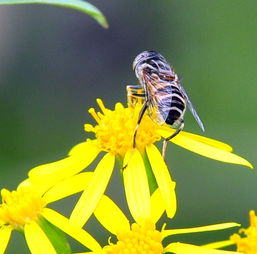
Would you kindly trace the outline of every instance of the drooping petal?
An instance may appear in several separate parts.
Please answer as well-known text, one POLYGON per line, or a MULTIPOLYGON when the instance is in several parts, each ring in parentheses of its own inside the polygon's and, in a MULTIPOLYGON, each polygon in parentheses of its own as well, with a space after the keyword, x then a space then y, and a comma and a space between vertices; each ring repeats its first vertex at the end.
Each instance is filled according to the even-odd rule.
MULTIPOLYGON (((212 159, 228 163, 243 165, 252 168, 254 167, 245 159, 233 153, 231 153, 231 149, 229 149, 229 145, 226 149, 226 145, 221 145, 219 146, 217 141, 214 141, 211 139, 204 138, 204 139, 199 138, 197 135, 187 135, 189 134, 184 135, 184 131, 170 140, 175 144, 193 152, 212 159)), ((164 137, 168 137, 171 133, 166 130, 159 130, 160 134, 164 137)))
MULTIPOLYGON (((182 134, 182 135, 191 139, 199 141, 199 142, 207 144, 225 151, 232 152, 233 150, 233 148, 229 145, 223 142, 213 139, 209 138, 199 135, 191 133, 185 131, 181 131, 179 135, 182 134)), ((163 126, 161 128, 161 133, 167 137, 171 135, 175 132, 175 130, 170 128, 171 127, 163 126)))
POLYGON ((82 227, 94 211, 106 188, 112 174, 114 168, 115 158, 114 154, 107 153, 102 159, 97 166, 94 172, 92 179, 89 184, 87 189, 84 191, 74 209, 69 219, 77 226, 82 227))
POLYGON ((53 186, 50 190, 47 191, 43 197, 47 204, 55 201, 61 199, 79 192, 85 190, 88 186, 93 176, 93 172, 84 172, 79 174, 78 174, 62 181, 53 186))
POLYGON ((130 229, 130 225, 128 220, 126 216, 122 211, 110 198, 105 195, 103 195, 95 210, 94 214, 99 222, 110 232, 113 234, 117 235, 117 232, 122 231, 120 230, 129 231, 130 229))
POLYGON ((237 227, 241 225, 240 224, 232 222, 228 222, 230 223, 223 223, 210 225, 197 227, 180 229, 176 229, 164 230, 162 231, 163 237, 166 237, 172 235, 178 234, 193 233, 200 232, 213 231, 225 229, 233 227, 237 227))
POLYGON ((45 208, 42 214, 44 217, 46 219, 58 228, 60 229, 72 237, 85 246, 91 250, 96 252, 101 251, 101 247, 99 244, 91 235, 81 228, 77 227, 68 219, 62 215, 51 209, 47 208, 45 208))
POLYGON ((123 172, 124 180, 124 184, 127 202, 131 213, 136 222, 143 218, 149 218, 151 214, 150 199, 150 194, 147 177, 144 165, 143 160, 140 153, 137 149, 133 149, 128 151, 125 156, 124 161, 124 166, 127 165, 123 172))
POLYGON ((211 249, 203 247, 193 245, 189 244, 182 243, 176 242, 178 243, 172 243, 168 245, 165 249, 165 252, 170 252, 178 254, 240 254, 239 252, 229 251, 219 250, 211 249))
POLYGON ((220 241, 207 244, 201 246, 208 248, 216 249, 223 248, 228 246, 235 245, 235 242, 230 240, 223 240, 225 241, 220 241))
POLYGON ((154 192, 151 196, 151 219, 154 223, 158 223, 157 222, 165 211, 165 205, 161 194, 159 188, 154 191, 154 192))
POLYGON ((12 228, 9 226, 1 226, 0 229, 0 254, 3 254, 5 251, 9 242, 11 236, 12 228))
POLYGON ((95 146, 94 142, 83 142, 83 149, 79 149, 79 152, 75 152, 76 148, 72 153, 71 151, 71 156, 64 159, 51 163, 38 166, 34 168, 29 171, 29 177, 31 182, 36 185, 40 185, 44 186, 46 190, 51 187, 56 183, 81 171, 84 169, 95 159, 99 152, 99 149, 95 146), (81 152, 84 151, 84 153, 81 152))
POLYGON ((26 241, 30 250, 32 254, 46 254, 44 253, 51 254, 56 254, 56 252, 53 246, 50 241, 47 237, 43 231, 36 222, 32 221, 32 222, 27 224, 24 226, 24 230, 26 241))
POLYGON ((229 145, 223 142, 209 138, 202 136, 183 131, 183 133, 182 135, 194 140, 196 140, 202 143, 204 143, 212 146, 225 151, 232 152, 233 150, 233 148, 229 145))
POLYGON ((162 156, 157 148, 153 145, 150 145, 146 147, 146 151, 154 174, 164 202, 167 214, 168 217, 171 218, 175 215, 177 206, 175 188, 175 182, 173 182, 169 173, 169 171, 164 161, 162 156))

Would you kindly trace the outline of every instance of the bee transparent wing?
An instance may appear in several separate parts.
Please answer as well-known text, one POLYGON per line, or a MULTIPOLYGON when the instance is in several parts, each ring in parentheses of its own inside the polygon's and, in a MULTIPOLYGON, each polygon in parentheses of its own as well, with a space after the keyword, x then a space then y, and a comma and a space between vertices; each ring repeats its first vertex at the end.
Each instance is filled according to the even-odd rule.
POLYGON ((203 123, 200 118, 195 109, 192 103, 189 98, 189 97, 183 87, 180 84, 180 88, 181 92, 186 99, 187 103, 188 106, 192 114, 200 127, 204 132, 205 129, 203 123))
POLYGON ((155 98, 153 98, 149 100, 148 107, 148 113, 152 120, 158 124, 162 125, 163 124, 164 124, 166 119, 167 119, 169 111, 165 110, 164 106, 161 105, 157 102, 156 102, 155 98))
MULTIPOLYGON (((172 93, 171 87, 166 84, 164 89, 162 89, 162 94, 158 95, 153 95, 153 90, 151 86, 148 86, 148 94, 149 92, 148 98, 149 102, 148 103, 148 113, 152 120, 157 123, 160 124, 164 124, 167 118, 170 111, 170 107, 172 99, 172 96, 168 96, 172 93), (165 99, 162 98, 165 97, 165 99)), ((163 85, 159 82, 158 87, 161 88, 159 87, 163 85)))

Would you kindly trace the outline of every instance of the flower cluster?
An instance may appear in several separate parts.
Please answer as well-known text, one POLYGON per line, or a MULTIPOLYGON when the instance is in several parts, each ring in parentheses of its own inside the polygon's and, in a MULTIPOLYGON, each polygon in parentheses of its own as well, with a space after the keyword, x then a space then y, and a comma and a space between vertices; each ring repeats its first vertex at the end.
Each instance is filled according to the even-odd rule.
MULTIPOLYGON (((50 185, 41 186, 34 185, 27 179, 21 183, 15 191, 9 191, 6 189, 1 189, 2 203, 0 206, 0 253, 4 253, 7 246, 13 230, 17 230, 23 232, 27 243, 31 253, 41 253, 38 248, 42 248, 42 253, 57 253, 56 250, 57 246, 48 238, 51 230, 58 228, 86 246, 88 248, 94 250, 101 249, 99 245, 92 236, 82 229, 71 225, 69 219, 54 210, 46 207, 47 205, 70 194, 69 191, 61 190, 63 186, 67 186, 70 182, 64 181, 51 188, 50 185)), ((61 249, 64 251, 69 247, 59 243, 61 249)), ((86 176, 84 180, 88 180, 90 176, 86 176)), ((60 236, 60 233, 54 233, 60 236)), ((81 185, 77 189, 81 189, 81 185)))
MULTIPOLYGON (((95 139, 89 139, 73 147, 66 158, 50 163, 38 166, 30 170, 27 179, 18 186, 16 191, 1 190, 2 202, 0 209, 0 254, 5 252, 13 229, 23 233, 31 253, 71 253, 71 249, 67 243, 64 232, 79 242, 93 253, 117 254, 128 253, 149 253, 158 254, 170 252, 177 253, 205 253, 209 254, 236 253, 242 252, 250 254, 249 248, 256 248, 256 243, 251 245, 251 239, 255 236, 252 229, 247 229, 243 231, 248 237, 243 240, 236 234, 228 242, 238 244, 238 252, 218 250, 210 245, 198 246, 186 243, 172 242, 164 245, 164 239, 171 235, 219 230, 239 226, 239 224, 231 222, 192 228, 174 229, 166 229, 164 224, 159 230, 157 223, 164 212, 171 220, 175 215, 177 206, 175 189, 176 185, 162 156, 155 143, 163 138, 170 136, 176 130, 153 122, 147 114, 144 115, 138 129, 136 140, 136 147, 133 147, 133 137, 142 105, 139 103, 135 105, 125 107, 120 103, 116 104, 114 110, 106 108, 102 100, 97 99, 100 112, 92 108, 89 111, 97 125, 85 124, 85 131, 95 133, 95 139), (115 167, 116 161, 122 175, 126 200, 133 221, 130 221, 120 208, 105 193, 115 167), (110 238, 107 245, 101 246, 95 238, 83 229, 89 218, 94 215, 101 225, 111 233, 117 240, 110 238), (48 207, 49 204, 82 191, 82 193, 71 214, 67 217, 48 207), (93 162, 97 160, 97 166, 92 169, 93 162)), ((169 141, 193 152, 206 157, 224 162, 243 165, 252 168, 251 164, 243 158, 233 153, 230 146, 222 142, 201 136, 182 131, 178 135, 169 141)), ((252 224, 256 224, 256 219, 251 219, 252 224)))

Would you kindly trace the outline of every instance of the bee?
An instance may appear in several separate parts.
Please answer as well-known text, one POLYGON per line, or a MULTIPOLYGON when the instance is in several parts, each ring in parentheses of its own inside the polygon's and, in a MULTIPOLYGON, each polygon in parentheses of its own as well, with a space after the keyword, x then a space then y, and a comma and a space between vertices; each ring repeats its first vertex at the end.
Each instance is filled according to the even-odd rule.
POLYGON ((182 86, 178 77, 174 70, 162 55, 155 51, 151 50, 149 51, 144 51, 137 56, 133 62, 133 69, 139 81, 140 85, 127 86, 128 96, 129 100, 135 101, 135 98, 142 99, 144 102, 139 115, 133 138, 133 147, 136 148, 136 139, 138 128, 146 111, 147 111, 152 120, 160 125, 165 124, 169 125, 177 130, 172 135, 164 139, 162 150, 162 156, 165 157, 165 153, 168 141, 176 136, 184 127, 184 119, 183 119, 187 106, 188 106, 195 119, 202 130, 204 131, 204 126, 187 94, 182 86))

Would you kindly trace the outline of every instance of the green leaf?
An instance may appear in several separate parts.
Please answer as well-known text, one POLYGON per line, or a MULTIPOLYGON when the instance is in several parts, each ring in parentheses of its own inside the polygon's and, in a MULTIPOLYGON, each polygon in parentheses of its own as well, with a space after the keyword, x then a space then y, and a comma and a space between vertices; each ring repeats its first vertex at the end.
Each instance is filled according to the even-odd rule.
POLYGON ((75 9, 76 10, 87 14, 96 20, 99 24, 105 28, 108 28, 108 24, 104 16, 101 12, 101 11, 91 4, 85 1, 77 0, 0 0, 0 5, 8 5, 29 4, 43 4, 59 6, 67 8, 75 9))
POLYGON ((56 251, 56 253, 61 254, 72 254, 70 246, 66 238, 64 233, 58 228, 42 217, 41 217, 38 222, 38 223, 47 236, 49 240, 50 240, 56 251))

